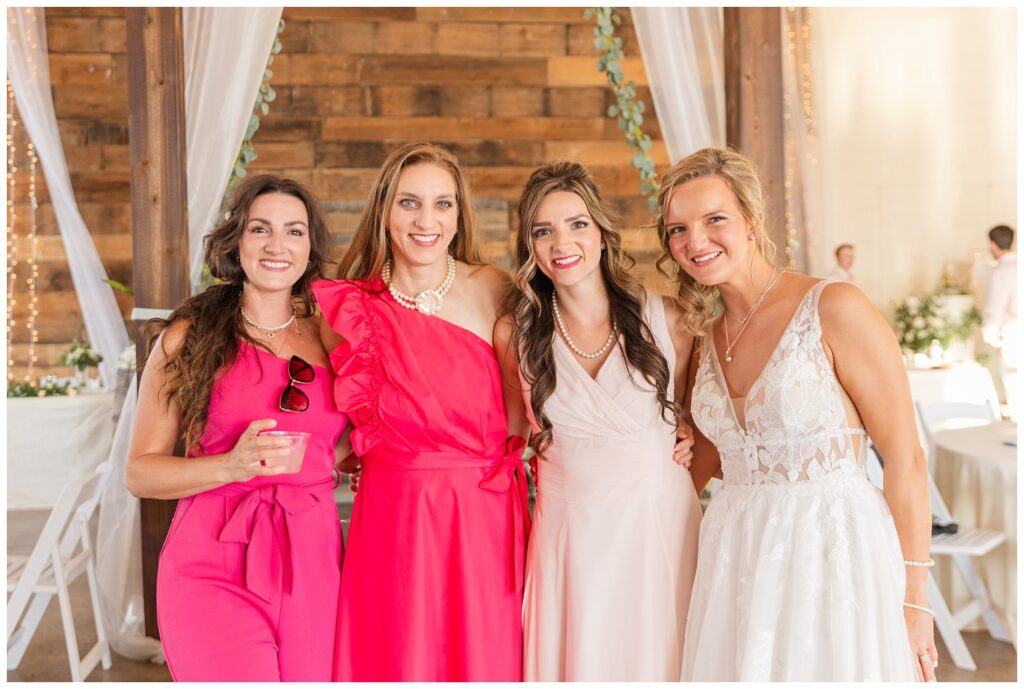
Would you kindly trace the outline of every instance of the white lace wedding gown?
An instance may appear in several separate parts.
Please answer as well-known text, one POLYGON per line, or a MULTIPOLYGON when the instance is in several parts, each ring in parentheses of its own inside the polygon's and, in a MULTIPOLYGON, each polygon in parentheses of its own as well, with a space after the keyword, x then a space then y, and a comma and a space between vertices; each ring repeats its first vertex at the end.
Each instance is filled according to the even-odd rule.
POLYGON ((690 407, 699 430, 718 448, 725 484, 711 501, 701 525, 697 570, 686 628, 682 679, 686 681, 914 681, 917 675, 902 610, 905 591, 905 571, 894 522, 879 490, 866 479, 864 429, 849 427, 845 395, 823 350, 817 304, 826 280, 808 291, 746 399, 729 397, 712 336, 705 336, 690 407))

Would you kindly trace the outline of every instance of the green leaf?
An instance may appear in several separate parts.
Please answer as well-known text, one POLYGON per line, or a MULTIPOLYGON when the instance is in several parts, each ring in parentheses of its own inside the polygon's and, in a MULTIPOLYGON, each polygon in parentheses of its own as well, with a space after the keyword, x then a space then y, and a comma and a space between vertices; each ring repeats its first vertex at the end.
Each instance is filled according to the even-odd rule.
POLYGON ((111 286, 114 290, 130 295, 134 295, 133 288, 120 282, 119 281, 107 278, 108 279, 102 279, 101 281, 111 286))
POLYGON ((618 112, 617 106, 613 104, 609 106, 607 112, 607 116, 611 118, 616 116, 618 112))
POLYGON ((260 104, 260 108, 261 112, 265 115, 268 114, 269 110, 269 106, 267 102, 264 102, 260 104))

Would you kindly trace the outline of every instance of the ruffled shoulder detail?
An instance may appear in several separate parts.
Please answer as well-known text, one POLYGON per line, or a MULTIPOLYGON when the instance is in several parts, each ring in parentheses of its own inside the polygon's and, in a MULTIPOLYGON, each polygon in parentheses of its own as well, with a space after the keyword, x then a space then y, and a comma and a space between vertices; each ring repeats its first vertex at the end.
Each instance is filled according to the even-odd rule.
POLYGON ((330 353, 330 362, 335 373, 334 396, 338 409, 348 415, 353 424, 350 440, 357 455, 363 456, 380 441, 380 424, 379 398, 384 379, 383 351, 380 345, 381 324, 379 311, 370 303, 385 287, 378 277, 368 281, 330 280, 318 280, 313 283, 312 290, 325 320, 332 329, 344 338, 343 342, 330 353))

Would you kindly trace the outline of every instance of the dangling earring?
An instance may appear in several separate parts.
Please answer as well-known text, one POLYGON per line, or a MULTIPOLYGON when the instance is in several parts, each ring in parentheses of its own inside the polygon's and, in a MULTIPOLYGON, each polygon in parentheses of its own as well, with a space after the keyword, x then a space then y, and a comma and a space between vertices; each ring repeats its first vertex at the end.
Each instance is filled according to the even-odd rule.
POLYGON ((747 237, 749 241, 754 241, 756 237, 755 233, 752 231, 748 233, 748 237, 747 237))

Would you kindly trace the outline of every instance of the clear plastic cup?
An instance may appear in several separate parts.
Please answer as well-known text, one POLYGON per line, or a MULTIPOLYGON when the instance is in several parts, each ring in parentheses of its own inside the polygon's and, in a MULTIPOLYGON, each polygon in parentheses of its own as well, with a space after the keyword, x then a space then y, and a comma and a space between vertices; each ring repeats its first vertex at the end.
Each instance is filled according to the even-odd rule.
POLYGON ((285 467, 284 473, 295 473, 300 472, 305 451, 311 434, 306 432, 301 432, 268 430, 259 432, 259 436, 269 436, 289 440, 289 454, 281 457, 269 457, 264 461, 266 466, 281 466, 285 467))

